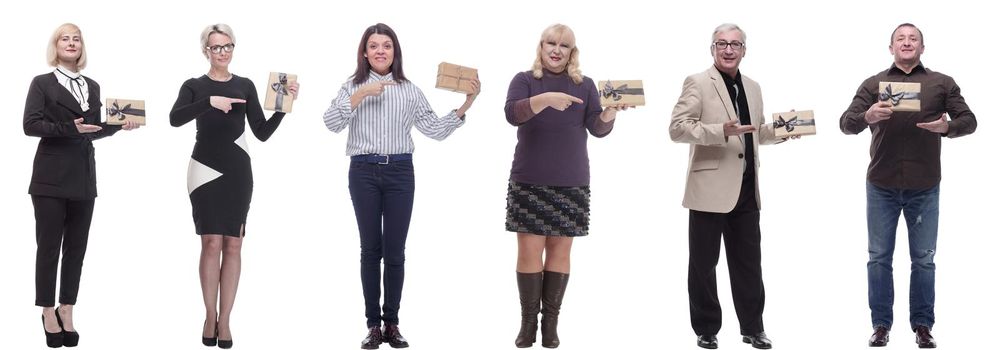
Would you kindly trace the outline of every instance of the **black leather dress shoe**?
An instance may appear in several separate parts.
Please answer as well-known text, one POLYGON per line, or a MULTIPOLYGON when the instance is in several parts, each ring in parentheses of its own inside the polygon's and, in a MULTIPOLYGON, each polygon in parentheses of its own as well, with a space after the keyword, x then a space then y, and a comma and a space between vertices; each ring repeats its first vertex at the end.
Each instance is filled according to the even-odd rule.
POLYGON ((369 332, 366 337, 363 341, 361 347, 363 349, 378 349, 380 344, 382 343, 382 334, 381 330, 379 326, 374 326, 369 328, 369 332))
POLYGON ((407 348, 409 345, 405 338, 401 334, 397 325, 386 324, 382 333, 383 342, 389 344, 393 348, 407 348))
POLYGON ((702 348, 711 349, 718 349, 718 341, 716 335, 699 335, 697 339, 697 345, 702 348))
POLYGON ((936 348, 936 342, 930 333, 930 329, 926 326, 919 326, 915 329, 916 337, 916 343, 918 344, 918 348, 936 348))
POLYGON ((750 335, 745 335, 741 338, 744 343, 751 344, 753 348, 760 349, 771 349, 772 345, 771 340, 767 338, 766 334, 763 332, 758 333, 750 335))
POLYGON ((883 326, 878 326, 869 340, 869 347, 882 347, 886 346, 889 340, 889 329, 883 326))

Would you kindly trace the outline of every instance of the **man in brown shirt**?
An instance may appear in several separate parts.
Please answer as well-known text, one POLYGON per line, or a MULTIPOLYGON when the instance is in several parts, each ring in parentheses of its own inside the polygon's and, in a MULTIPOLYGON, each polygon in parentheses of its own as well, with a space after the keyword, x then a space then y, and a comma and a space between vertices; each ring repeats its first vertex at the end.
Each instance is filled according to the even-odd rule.
POLYGON ((841 130, 846 134, 857 134, 867 128, 872 131, 871 158, 867 178, 867 217, 869 234, 868 293, 874 331, 869 346, 886 346, 892 323, 893 285, 891 264, 900 212, 904 215, 908 229, 911 264, 910 303, 910 324, 920 348, 935 348, 936 344, 930 332, 934 322, 934 282, 938 216, 939 185, 941 178, 941 136, 952 138, 974 133, 977 125, 975 117, 965 102, 956 83, 951 77, 925 68, 919 58, 925 49, 922 32, 911 23, 898 25, 892 34, 889 48, 894 57, 894 63, 890 68, 867 79, 860 86, 850 106, 840 119, 841 130), (919 93, 892 92, 891 88, 880 90, 880 82, 920 83, 919 93), (902 100, 919 100, 919 111, 893 110, 902 100))

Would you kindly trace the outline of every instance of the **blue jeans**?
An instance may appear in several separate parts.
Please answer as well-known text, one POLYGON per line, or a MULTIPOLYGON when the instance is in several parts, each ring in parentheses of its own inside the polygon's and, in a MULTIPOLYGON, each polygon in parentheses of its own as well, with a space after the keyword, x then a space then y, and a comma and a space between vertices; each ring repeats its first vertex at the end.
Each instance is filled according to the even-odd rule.
POLYGON ((938 231, 939 203, 939 184, 929 189, 917 190, 893 189, 880 187, 869 182, 866 187, 867 197, 867 209, 869 260, 867 265, 868 281, 868 295, 873 327, 883 326, 890 329, 893 321, 893 295, 892 258, 894 250, 896 233, 900 212, 902 212, 907 223, 911 271, 909 297, 911 330, 921 325, 931 328, 934 323, 934 297, 935 266, 933 259, 935 254, 938 231))
POLYGON ((404 160, 381 164, 374 164, 356 161, 351 161, 349 173, 349 189, 354 207, 360 235, 361 249, 361 276, 368 327, 380 326, 382 322, 395 325, 399 324, 398 316, 404 277, 405 246, 412 210, 414 198, 415 181, 412 160, 404 160), (381 292, 380 283, 384 283, 384 303, 380 311, 379 306, 381 292), (384 264, 384 276, 382 273, 380 264, 384 264))

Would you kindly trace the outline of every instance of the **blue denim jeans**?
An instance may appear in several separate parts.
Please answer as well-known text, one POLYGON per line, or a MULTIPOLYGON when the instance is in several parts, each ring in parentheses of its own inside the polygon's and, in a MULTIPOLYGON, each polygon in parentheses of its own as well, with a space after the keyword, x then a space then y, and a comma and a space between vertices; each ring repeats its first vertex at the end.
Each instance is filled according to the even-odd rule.
POLYGON ((402 160, 383 164, 374 164, 357 161, 351 161, 349 173, 349 189, 355 212, 360 235, 361 249, 361 276, 367 323, 367 327, 376 327, 381 325, 383 321, 388 324, 399 325, 398 315, 404 278, 405 245, 413 207, 415 184, 413 164, 411 160, 402 160), (381 290, 380 283, 384 284, 384 293, 383 304, 380 311, 379 306, 381 290), (380 264, 384 264, 384 276, 382 273, 380 264))
POLYGON ((911 330, 921 325, 931 328, 934 323, 934 297, 935 265, 933 259, 935 254, 938 231, 939 203, 939 184, 929 189, 917 190, 893 189, 880 187, 869 182, 867 186, 867 209, 869 260, 867 265, 868 281, 868 295, 873 327, 883 326, 890 329, 893 321, 893 291, 892 260, 900 212, 902 212, 907 225, 911 271, 909 297, 911 330))

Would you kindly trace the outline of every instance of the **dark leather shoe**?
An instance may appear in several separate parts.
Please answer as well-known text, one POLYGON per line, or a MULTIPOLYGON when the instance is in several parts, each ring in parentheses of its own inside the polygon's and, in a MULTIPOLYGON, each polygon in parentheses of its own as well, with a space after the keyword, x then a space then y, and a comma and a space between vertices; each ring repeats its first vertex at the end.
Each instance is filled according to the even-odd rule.
POLYGON ((915 329, 916 337, 916 343, 918 344, 918 348, 936 348, 936 342, 930 333, 930 329, 926 326, 919 326, 915 329))
POLYGON ((397 325, 386 324, 382 333, 383 342, 388 344, 393 348, 407 348, 409 345, 405 338, 401 334, 397 325))
POLYGON ((869 340, 869 347, 882 347, 886 346, 889 341, 889 329, 883 326, 878 326, 869 340))
POLYGON ((750 335, 745 335, 741 338, 744 343, 751 344, 753 348, 760 349, 771 349, 772 345, 771 340, 767 338, 766 334, 763 332, 758 333, 750 335))
POLYGON ((363 341, 361 347, 363 349, 378 349, 380 344, 382 343, 382 332, 379 326, 374 326, 369 328, 369 333, 363 341))
POLYGON ((718 341, 716 335, 699 335, 697 341, 697 345, 702 348, 709 349, 718 349, 718 341))

